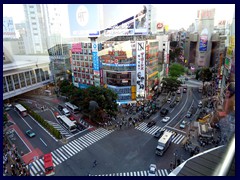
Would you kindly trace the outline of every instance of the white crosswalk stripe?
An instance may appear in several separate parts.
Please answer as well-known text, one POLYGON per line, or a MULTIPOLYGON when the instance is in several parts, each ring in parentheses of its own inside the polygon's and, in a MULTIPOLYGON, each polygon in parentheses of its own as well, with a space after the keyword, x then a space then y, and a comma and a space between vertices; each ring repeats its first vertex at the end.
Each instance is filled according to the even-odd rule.
POLYGON ((69 137, 73 135, 70 133, 57 123, 50 121, 46 121, 50 124, 56 129, 63 135, 67 137, 69 137))
MULTIPOLYGON (((154 135, 157 131, 161 129, 161 127, 155 126, 154 126, 150 128, 147 127, 147 123, 145 122, 143 122, 138 126, 134 128, 136 129, 149 134, 154 135)), ((173 137, 172 142, 176 144, 178 144, 182 141, 185 136, 186 135, 178 134, 177 135, 173 137)), ((162 128, 166 130, 165 131, 171 132, 175 132, 168 129, 162 128)))
MULTIPOLYGON (((90 132, 79 138, 74 140, 51 152, 53 161, 54 167, 60 164, 73 156, 79 152, 87 147, 103 138, 114 131, 115 130, 107 130, 103 128, 99 128, 95 130, 90 132)), ((30 169, 30 172, 31 176, 39 176, 39 174, 44 174, 44 164, 43 159, 39 159, 34 162, 33 162, 29 165, 30 169)), ((115 172, 114 174, 108 174, 114 176, 115 176, 115 172)))
MULTIPOLYGON (((106 174, 101 174, 101 176, 148 176, 148 170, 143 170, 145 171, 141 171, 127 172, 116 173, 106 174)), ((157 171, 156 176, 167 176, 170 172, 169 170, 165 169, 160 169, 158 170, 157 171)), ((100 176, 98 175, 91 175, 94 176, 100 176)))

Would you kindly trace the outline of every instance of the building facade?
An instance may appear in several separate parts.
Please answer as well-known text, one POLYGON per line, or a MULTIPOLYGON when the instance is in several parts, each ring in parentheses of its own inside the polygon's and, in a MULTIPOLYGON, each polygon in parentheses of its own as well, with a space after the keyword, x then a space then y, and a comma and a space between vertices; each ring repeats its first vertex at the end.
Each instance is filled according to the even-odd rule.
POLYGON ((49 57, 47 56, 23 56, 17 55, 19 56, 12 56, 13 62, 9 63, 3 65, 3 100, 5 100, 24 93, 28 92, 46 85, 52 81, 51 73, 49 67, 49 57))

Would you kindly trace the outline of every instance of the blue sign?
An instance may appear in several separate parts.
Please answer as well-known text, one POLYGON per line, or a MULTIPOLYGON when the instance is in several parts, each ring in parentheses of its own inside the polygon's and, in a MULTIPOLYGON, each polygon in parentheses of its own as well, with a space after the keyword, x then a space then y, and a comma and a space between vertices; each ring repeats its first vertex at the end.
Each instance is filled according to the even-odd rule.
POLYGON ((89 87, 89 85, 79 83, 78 86, 79 84, 79 88, 85 89, 89 87))
POLYGON ((208 37, 206 36, 202 36, 200 37, 199 46, 199 51, 204 52, 202 51, 207 51, 208 37))
POLYGON ((70 30, 71 36, 80 37, 96 37, 100 35, 100 9, 99 5, 95 4, 69 4, 68 6, 69 20, 70 26, 70 30))
POLYGON ((99 71, 100 68, 99 65, 98 52, 92 52, 93 65, 93 69, 97 71, 99 71))

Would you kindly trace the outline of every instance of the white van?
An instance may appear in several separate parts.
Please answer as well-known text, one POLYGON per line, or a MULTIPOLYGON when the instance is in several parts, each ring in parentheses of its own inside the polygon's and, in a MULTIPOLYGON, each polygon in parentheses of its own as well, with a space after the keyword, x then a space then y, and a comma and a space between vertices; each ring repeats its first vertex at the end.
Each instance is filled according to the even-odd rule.
POLYGON ((198 105, 199 108, 202 108, 203 105, 201 100, 198 105))
POLYGON ((65 116, 69 117, 70 116, 70 112, 67 110, 69 109, 63 108, 63 110, 62 110, 65 116))

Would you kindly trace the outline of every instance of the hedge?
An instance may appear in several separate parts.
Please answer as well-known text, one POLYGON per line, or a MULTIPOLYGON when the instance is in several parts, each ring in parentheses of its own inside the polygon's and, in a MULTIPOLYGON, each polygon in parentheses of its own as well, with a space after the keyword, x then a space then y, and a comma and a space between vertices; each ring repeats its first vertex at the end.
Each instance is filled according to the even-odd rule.
POLYGON ((62 135, 61 137, 61 133, 50 124, 46 121, 38 114, 31 110, 28 106, 23 103, 20 103, 27 110, 28 114, 29 114, 37 121, 45 128, 55 137, 58 139, 61 139, 62 135))

